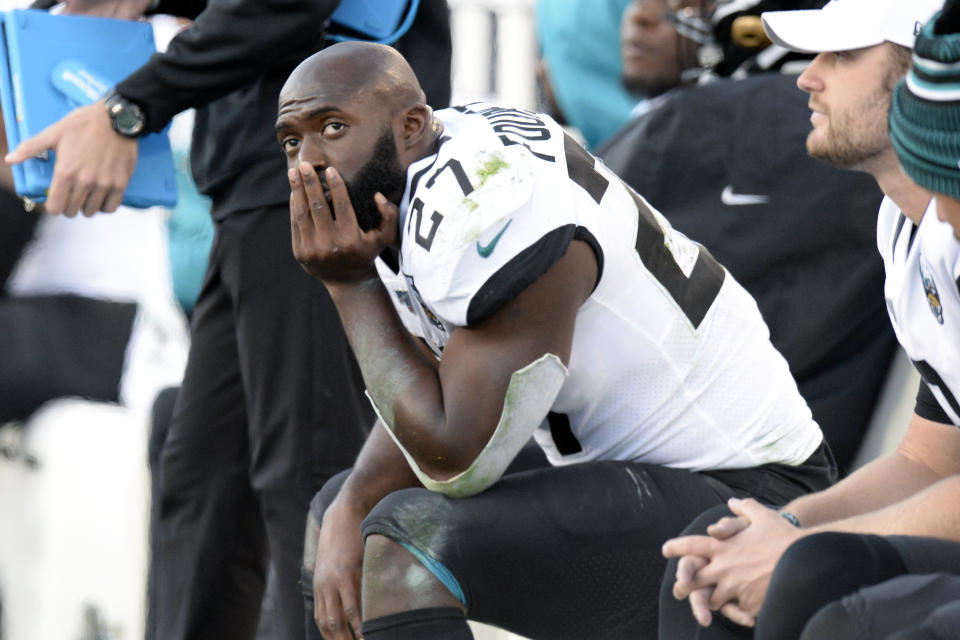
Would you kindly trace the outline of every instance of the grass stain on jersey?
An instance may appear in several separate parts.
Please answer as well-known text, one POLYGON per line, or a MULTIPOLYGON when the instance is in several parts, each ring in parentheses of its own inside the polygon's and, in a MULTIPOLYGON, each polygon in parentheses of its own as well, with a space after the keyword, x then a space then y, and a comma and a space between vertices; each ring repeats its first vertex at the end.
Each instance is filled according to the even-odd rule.
POLYGON ((489 179, 510 166, 506 161, 501 153, 494 151, 487 159, 477 170, 477 174, 480 180, 475 189, 480 189, 489 179))
MULTIPOLYGON (((479 180, 474 190, 478 190, 484 186, 489 179, 510 166, 504 158, 502 154, 498 152, 494 152, 485 160, 477 170, 476 174, 479 180)), ((469 196, 465 196, 463 202, 470 212, 475 212, 480 205, 469 196)))

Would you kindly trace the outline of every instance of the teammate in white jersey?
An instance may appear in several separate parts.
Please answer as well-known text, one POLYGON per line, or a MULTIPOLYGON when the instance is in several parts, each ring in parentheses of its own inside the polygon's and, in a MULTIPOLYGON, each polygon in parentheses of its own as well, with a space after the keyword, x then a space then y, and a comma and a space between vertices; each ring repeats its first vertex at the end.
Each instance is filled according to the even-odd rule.
POLYGON ((960 116, 960 0, 950 0, 937 21, 931 19, 941 0, 836 0, 822 10, 763 13, 764 26, 775 43, 796 50, 821 52, 797 82, 809 94, 813 128, 807 140, 808 152, 835 165, 872 174, 886 195, 878 219, 878 245, 886 270, 885 295, 890 317, 901 345, 922 375, 914 415, 896 452, 873 461, 825 491, 802 497, 785 506, 784 517, 751 501, 731 501, 732 517, 721 519, 723 508, 709 511, 686 530, 694 533, 713 523, 706 536, 685 536, 664 545, 667 556, 685 556, 669 568, 661 605, 661 639, 754 637, 764 639, 953 637, 960 622, 960 405, 960 244, 956 228, 938 218, 938 204, 945 206, 947 220, 960 205, 960 135, 955 124, 960 116), (672 598, 688 596, 697 621, 709 627, 698 632, 686 605, 672 598), (926 625, 948 635, 897 635, 917 632, 926 625), (915 33, 921 27, 910 73, 905 80, 915 33), (952 196, 933 199, 931 190, 952 196), (730 623, 755 624, 755 631, 730 623))
POLYGON ((778 504, 831 482, 832 460, 782 357, 773 348, 754 301, 705 249, 685 238, 546 116, 479 103, 432 113, 407 63, 388 46, 344 42, 309 58, 292 74, 282 92, 276 129, 290 166, 293 252, 308 271, 324 281, 337 305, 381 420, 350 473, 328 483, 312 509, 321 527, 307 543, 317 622, 325 638, 345 638, 361 630, 359 579, 363 556, 362 631, 364 638, 469 638, 467 616, 532 636, 558 639, 643 637, 655 633, 657 596, 665 562, 658 551, 662 542, 703 509, 738 494, 778 504), (541 470, 502 475, 532 434, 553 464, 541 470))

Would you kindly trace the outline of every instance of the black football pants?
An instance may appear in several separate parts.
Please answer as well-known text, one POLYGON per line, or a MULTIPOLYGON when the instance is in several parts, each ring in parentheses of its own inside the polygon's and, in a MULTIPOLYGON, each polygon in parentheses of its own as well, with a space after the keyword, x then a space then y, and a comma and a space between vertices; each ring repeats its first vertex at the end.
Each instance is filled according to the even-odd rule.
POLYGON ((292 256, 288 207, 284 205, 231 214, 217 225, 208 271, 192 319, 191 351, 160 458, 157 518, 152 563, 151 634, 159 640, 248 640, 254 638, 269 561, 276 574, 277 587, 273 604, 278 638, 295 640, 304 636, 299 585, 303 524, 311 498, 327 478, 351 464, 374 419, 335 308, 322 284, 305 273, 292 256))

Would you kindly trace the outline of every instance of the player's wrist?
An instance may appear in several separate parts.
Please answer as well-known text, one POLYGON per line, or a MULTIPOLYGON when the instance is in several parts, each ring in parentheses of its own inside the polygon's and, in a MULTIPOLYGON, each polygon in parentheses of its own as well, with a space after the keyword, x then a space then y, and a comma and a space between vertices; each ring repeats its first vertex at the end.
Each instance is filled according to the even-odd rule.
POLYGON ((797 516, 791 512, 787 511, 782 511, 778 513, 780 516, 794 527, 800 529, 798 528, 802 528, 801 522, 797 516))
POLYGON ((342 302, 348 302, 355 298, 364 296, 374 293, 378 293, 382 286, 381 281, 375 267, 371 264, 369 269, 357 272, 343 277, 322 279, 335 303, 342 302))
POLYGON ((114 87, 104 96, 103 101, 107 114, 110 119, 111 126, 116 133, 125 138, 136 139, 147 133, 147 120, 145 111, 139 105, 120 94, 114 87))

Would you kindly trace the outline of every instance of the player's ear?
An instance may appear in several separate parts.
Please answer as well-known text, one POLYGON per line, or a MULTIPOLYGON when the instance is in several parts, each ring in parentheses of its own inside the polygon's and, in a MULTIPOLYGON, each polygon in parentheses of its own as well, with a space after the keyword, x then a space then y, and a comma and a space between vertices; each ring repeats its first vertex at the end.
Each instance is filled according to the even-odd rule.
POLYGON ((414 148, 422 144, 430 133, 432 120, 432 109, 428 106, 422 103, 415 103, 404 110, 401 114, 402 119, 401 126, 402 143, 406 149, 414 148))

